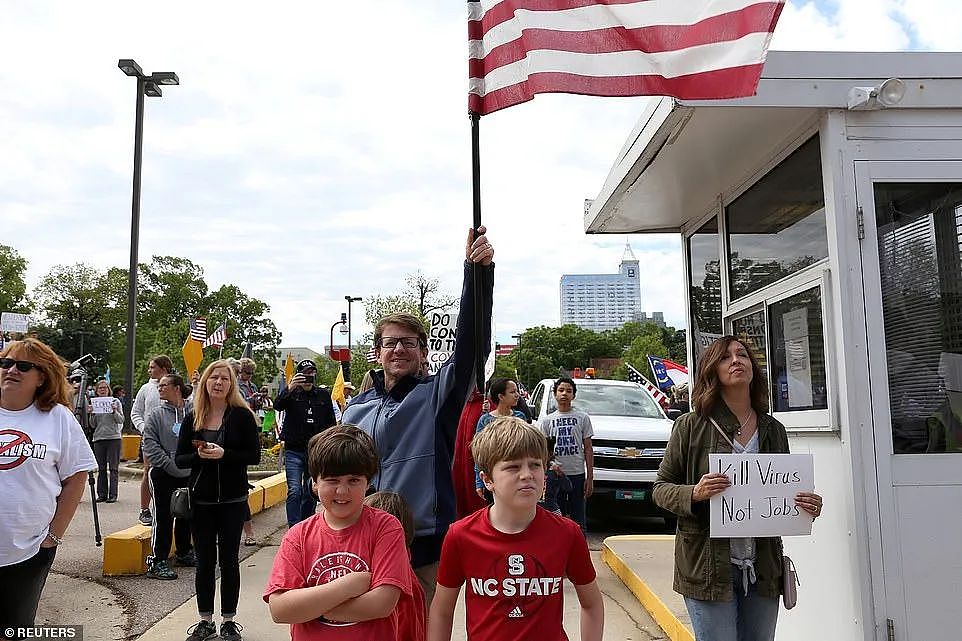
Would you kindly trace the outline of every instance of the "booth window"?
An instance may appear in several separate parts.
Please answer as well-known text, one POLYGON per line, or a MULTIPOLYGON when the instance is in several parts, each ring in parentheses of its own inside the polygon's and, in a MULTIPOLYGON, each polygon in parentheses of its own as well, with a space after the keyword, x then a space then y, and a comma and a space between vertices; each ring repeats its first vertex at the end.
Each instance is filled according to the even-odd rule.
POLYGON ((888 377, 894 454, 962 452, 962 183, 876 183, 874 189, 888 377))
POLYGON ((732 320, 732 335, 736 336, 743 344, 751 350, 765 376, 769 378, 766 346, 767 342, 766 335, 765 310, 762 309, 732 320))
POLYGON ((692 334, 696 366, 704 350, 713 339, 722 334, 722 304, 720 270, 718 222, 714 216, 688 238, 690 309, 692 334))
POLYGON ((772 411, 779 412, 828 409, 821 293, 818 286, 768 305, 771 367, 772 411))
POLYGON ((728 205, 725 210, 726 217, 731 300, 736 300, 795 273, 827 257, 828 247, 819 139, 816 134, 728 205))

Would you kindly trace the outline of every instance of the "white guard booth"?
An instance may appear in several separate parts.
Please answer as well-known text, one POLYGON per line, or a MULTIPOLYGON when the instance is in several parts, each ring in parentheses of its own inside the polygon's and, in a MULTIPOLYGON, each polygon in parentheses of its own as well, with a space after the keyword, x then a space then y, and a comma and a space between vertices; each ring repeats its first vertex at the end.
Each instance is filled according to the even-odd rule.
POLYGON ((772 412, 789 429, 792 451, 814 454, 817 490, 825 497, 825 515, 816 521, 812 536, 784 539, 800 574, 799 606, 780 613, 779 641, 846 640, 957 641, 962 638, 962 135, 962 53, 834 53, 770 52, 756 96, 738 100, 683 102, 665 98, 651 100, 615 162, 599 197, 585 205, 586 233, 681 233, 685 266, 684 287, 689 306, 689 362, 696 364, 704 345, 723 332, 738 335, 762 355, 769 381, 772 412))

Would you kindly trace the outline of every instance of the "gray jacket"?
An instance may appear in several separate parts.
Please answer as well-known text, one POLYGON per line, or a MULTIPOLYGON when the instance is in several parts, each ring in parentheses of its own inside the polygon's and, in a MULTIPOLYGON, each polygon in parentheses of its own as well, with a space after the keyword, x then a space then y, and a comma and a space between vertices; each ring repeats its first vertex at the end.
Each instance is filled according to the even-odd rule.
POLYGON ((178 434, 173 431, 176 423, 183 423, 187 413, 193 408, 190 400, 186 400, 184 408, 177 408, 165 402, 149 413, 144 424, 143 443, 144 456, 150 461, 151 466, 162 470, 171 477, 184 478, 190 476, 190 469, 179 468, 174 461, 178 442, 178 434))
POLYGON ((90 428, 92 434, 91 441, 97 441, 122 439, 122 429, 124 422, 124 414, 120 401, 115 399, 114 411, 109 414, 98 414, 90 413, 87 415, 90 428))

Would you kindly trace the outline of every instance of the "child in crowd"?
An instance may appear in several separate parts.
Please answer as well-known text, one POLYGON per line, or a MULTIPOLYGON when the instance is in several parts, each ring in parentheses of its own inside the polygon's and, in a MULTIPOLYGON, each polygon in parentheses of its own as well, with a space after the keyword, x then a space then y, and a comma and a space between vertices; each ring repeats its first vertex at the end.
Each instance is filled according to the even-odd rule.
POLYGON ((566 576, 574 585, 581 607, 582 641, 601 641, 605 611, 585 539, 576 523, 537 507, 544 485, 548 455, 545 437, 539 430, 514 417, 497 418, 472 440, 471 449, 486 488, 493 494, 493 504, 453 524, 444 539, 435 593, 428 620, 428 641, 450 641, 455 606, 461 585, 466 583, 466 624, 468 641, 539 639, 543 641, 559 641, 567 638, 562 626, 563 604, 563 580, 566 576))
POLYGON ((579 524, 583 532, 586 532, 586 501, 593 491, 593 457, 592 442, 593 432, 590 417, 584 412, 572 407, 576 392, 576 385, 570 377, 563 377, 556 380, 552 390, 558 409, 540 419, 540 428, 546 437, 556 439, 552 454, 571 487, 566 490, 558 489, 558 500, 562 513, 579 524))
POLYGON ((401 596, 412 597, 411 571, 403 527, 394 516, 364 505, 364 495, 379 466, 377 453, 370 437, 354 425, 335 425, 312 437, 308 443, 307 462, 313 486, 323 507, 322 512, 292 526, 282 541, 263 597, 275 622, 291 624, 292 641, 356 639, 394 641, 398 635, 395 608, 401 596))
MULTIPOLYGON (((426 612, 424 592, 412 567, 410 571, 412 590, 411 596, 401 594, 396 609, 398 628, 397 641, 425 641, 426 631, 425 626, 426 612)), ((388 513, 396 517, 403 527, 406 543, 409 549, 414 538, 415 532, 413 514, 403 496, 396 492, 380 491, 367 496, 364 500, 365 505, 388 513)))

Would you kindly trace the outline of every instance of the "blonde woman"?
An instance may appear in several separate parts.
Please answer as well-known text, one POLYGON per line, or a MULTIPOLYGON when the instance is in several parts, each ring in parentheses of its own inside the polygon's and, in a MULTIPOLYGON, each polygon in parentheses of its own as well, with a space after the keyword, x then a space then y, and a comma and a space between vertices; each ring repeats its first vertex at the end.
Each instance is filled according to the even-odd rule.
POLYGON ((194 511, 191 522, 197 566, 195 584, 200 621, 189 629, 188 641, 203 641, 218 634, 213 620, 215 580, 214 571, 219 559, 221 573, 221 612, 223 619, 219 635, 225 641, 241 641, 240 628, 233 620, 239 598, 240 578, 238 554, 242 527, 246 513, 248 491, 247 466, 260 462, 259 438, 255 418, 240 393, 234 370, 227 360, 218 360, 208 365, 201 377, 194 395, 192 412, 188 413, 180 430, 176 458, 177 467, 191 469, 189 484, 194 511))

